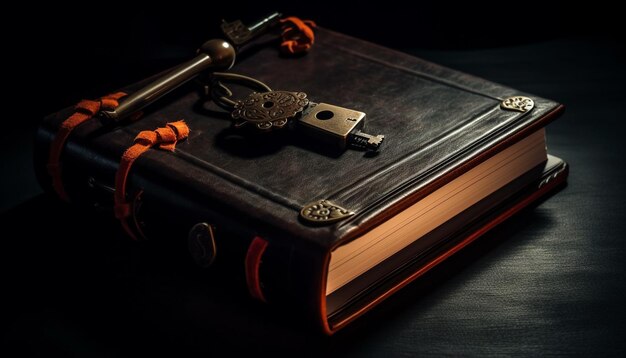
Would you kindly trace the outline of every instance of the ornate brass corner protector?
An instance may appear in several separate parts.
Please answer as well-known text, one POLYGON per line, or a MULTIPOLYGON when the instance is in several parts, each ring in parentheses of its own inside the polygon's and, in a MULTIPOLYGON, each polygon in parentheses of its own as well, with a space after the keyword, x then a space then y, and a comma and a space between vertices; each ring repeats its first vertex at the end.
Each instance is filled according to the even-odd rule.
POLYGON ((300 217, 307 222, 317 224, 327 224, 337 222, 345 219, 355 214, 355 213, 332 203, 327 200, 320 200, 304 206, 300 212, 300 217))
POLYGON ((505 110, 510 110, 525 113, 533 109, 534 107, 534 102, 531 98, 523 96, 513 96, 505 98, 501 103, 500 107, 505 110))

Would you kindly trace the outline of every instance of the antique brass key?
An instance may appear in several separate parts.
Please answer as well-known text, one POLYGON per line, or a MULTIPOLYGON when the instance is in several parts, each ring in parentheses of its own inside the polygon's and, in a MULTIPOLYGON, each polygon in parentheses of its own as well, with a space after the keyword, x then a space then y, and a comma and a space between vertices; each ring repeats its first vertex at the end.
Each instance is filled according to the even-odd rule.
POLYGON ((369 151, 378 151, 384 140, 384 135, 371 135, 363 132, 366 114, 362 112, 324 103, 314 103, 309 101, 306 94, 302 92, 274 91, 261 93, 254 92, 245 99, 236 101, 232 115, 235 127, 251 126, 261 131, 267 131, 286 127, 290 120, 296 122, 295 129, 303 132, 318 142, 335 149, 342 151, 348 148, 369 151))

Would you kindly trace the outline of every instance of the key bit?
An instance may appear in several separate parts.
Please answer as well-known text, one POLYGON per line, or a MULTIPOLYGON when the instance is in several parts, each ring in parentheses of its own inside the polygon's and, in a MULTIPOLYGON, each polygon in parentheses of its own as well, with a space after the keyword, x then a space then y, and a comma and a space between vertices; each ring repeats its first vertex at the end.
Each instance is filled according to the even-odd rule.
POLYGON ((384 140, 384 135, 371 135, 363 132, 358 129, 352 133, 350 133, 347 139, 347 144, 354 149, 364 150, 371 151, 378 151, 384 140))
POLYGON ((229 22, 222 20, 221 29, 230 42, 236 46, 240 46, 250 41, 278 23, 282 14, 275 12, 266 17, 255 22, 247 26, 240 20, 229 22))

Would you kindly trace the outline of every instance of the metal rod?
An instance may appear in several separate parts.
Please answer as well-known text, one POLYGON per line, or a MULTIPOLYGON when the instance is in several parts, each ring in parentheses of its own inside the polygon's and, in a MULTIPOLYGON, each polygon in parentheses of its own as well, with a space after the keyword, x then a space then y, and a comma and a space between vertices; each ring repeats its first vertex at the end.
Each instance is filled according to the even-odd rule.
POLYGON ((191 60, 186 62, 132 94, 125 98, 115 110, 111 111, 103 111, 102 115, 117 121, 143 108, 196 76, 202 72, 210 69, 217 70, 222 70, 230 68, 234 62, 235 58, 235 52, 232 46, 227 42, 223 40, 209 40, 200 49, 200 54, 191 60))

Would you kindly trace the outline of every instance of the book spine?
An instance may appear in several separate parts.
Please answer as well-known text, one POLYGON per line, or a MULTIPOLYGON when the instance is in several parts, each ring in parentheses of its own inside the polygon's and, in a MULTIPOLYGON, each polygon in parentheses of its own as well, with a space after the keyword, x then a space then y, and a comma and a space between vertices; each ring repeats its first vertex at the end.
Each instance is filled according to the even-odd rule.
MULTIPOLYGON (((143 178, 140 199, 135 205, 133 221, 148 239, 191 262, 195 256, 193 251, 214 249, 215 257, 210 268, 220 280, 225 281, 237 291, 246 291, 253 297, 285 308, 285 312, 299 311, 298 316, 305 316, 319 322, 320 310, 321 274, 326 253, 318 247, 294 244, 294 239, 260 232, 258 228, 249 226, 246 218, 229 212, 227 203, 201 203, 183 192, 143 178), (211 225, 215 248, 199 246, 203 244, 190 235, 191 229, 200 224, 211 225), (263 250, 255 258, 255 239, 265 242, 263 250)), ((91 151, 86 144, 76 141, 70 141, 63 152, 63 181, 72 203, 80 207, 89 208, 104 215, 113 216, 113 185, 119 159, 91 151)), ((46 191, 53 192, 46 167, 50 144, 55 134, 54 126, 44 122, 37 131, 35 143, 35 168, 39 182, 46 191)))

